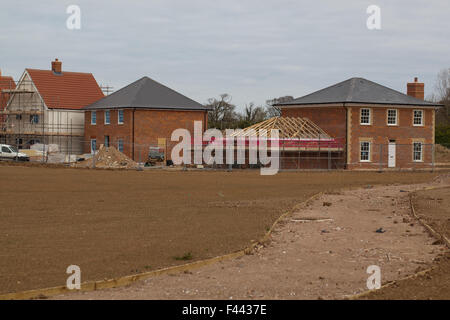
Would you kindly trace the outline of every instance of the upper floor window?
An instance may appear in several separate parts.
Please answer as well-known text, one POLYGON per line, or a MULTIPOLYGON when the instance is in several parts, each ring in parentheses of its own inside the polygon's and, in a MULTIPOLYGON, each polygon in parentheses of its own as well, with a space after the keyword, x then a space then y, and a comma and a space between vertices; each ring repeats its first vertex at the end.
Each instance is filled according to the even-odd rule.
POLYGON ((123 124, 124 122, 124 110, 118 110, 118 124, 123 124))
POLYGON ((422 126, 424 121, 423 120, 423 110, 413 110, 413 125, 416 126, 422 126))
POLYGON ((388 109, 387 112, 387 125, 397 125, 398 118, 397 113, 397 109, 388 109))
POLYGON ((370 125, 371 123, 371 110, 368 108, 362 108, 360 112, 360 124, 363 125, 370 125))
POLYGON ((106 124, 110 124, 110 112, 109 110, 105 110, 105 115, 104 113, 105 117, 104 122, 106 124))
POLYGON ((91 111, 91 124, 94 125, 96 124, 96 119, 97 119, 96 115, 96 111, 91 111))

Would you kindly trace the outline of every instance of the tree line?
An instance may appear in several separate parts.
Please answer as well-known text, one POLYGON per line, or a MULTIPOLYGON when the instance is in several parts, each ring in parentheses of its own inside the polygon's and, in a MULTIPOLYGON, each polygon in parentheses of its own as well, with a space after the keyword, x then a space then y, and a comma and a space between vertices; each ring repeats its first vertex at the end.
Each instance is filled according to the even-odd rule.
POLYGON ((442 70, 438 73, 435 85, 435 93, 428 99, 439 103, 445 106, 436 111, 436 120, 435 139, 436 143, 443 145, 450 148, 450 68, 442 70))
POLYGON ((279 103, 292 101, 294 98, 291 96, 287 96, 271 99, 266 101, 265 105, 261 106, 258 106, 253 103, 246 104, 244 110, 240 112, 236 110, 236 105, 232 104, 230 94, 222 94, 217 98, 212 98, 208 99, 206 106, 211 108, 211 110, 208 114, 208 127, 223 130, 228 128, 233 129, 240 128, 244 128, 273 117, 281 116, 281 109, 273 105, 279 103))

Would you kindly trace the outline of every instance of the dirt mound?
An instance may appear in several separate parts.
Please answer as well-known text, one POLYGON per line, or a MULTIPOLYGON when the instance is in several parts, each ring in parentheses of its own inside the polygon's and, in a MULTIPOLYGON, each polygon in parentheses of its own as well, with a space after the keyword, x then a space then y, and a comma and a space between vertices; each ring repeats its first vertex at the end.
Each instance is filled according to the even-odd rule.
POLYGON ((95 160, 95 167, 100 168, 113 168, 134 169, 138 167, 137 163, 118 150, 114 147, 104 147, 102 146, 93 158, 89 159, 79 162, 74 166, 79 167, 93 167, 93 163, 95 160))

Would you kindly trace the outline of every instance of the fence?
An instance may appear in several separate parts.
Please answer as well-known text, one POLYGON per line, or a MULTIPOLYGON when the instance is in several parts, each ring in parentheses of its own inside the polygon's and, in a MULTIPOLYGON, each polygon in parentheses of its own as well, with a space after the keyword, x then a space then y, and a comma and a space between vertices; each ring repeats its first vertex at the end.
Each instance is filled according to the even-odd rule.
MULTIPOLYGON (((412 144, 387 144, 361 143, 358 149, 351 145, 349 150, 346 145, 326 141, 302 143, 289 141, 280 143, 278 158, 280 171, 307 170, 327 170, 346 169, 377 170, 381 171, 392 170, 421 170, 426 169, 433 170, 439 167, 450 167, 450 149, 439 145, 416 142, 412 144), (446 155, 447 159, 442 159, 442 154, 446 155)), ((131 143, 123 139, 112 141, 85 140, 72 138, 71 141, 65 141, 61 144, 33 144, 30 149, 17 149, 14 151, 26 153, 32 162, 71 164, 92 158, 93 152, 98 153, 102 145, 112 146, 131 159, 141 168, 148 166, 164 166, 171 165, 171 151, 179 142, 156 142, 147 144, 131 143)), ((199 150, 201 161, 194 163, 195 155, 195 148, 190 148, 191 162, 180 165, 189 168, 201 167, 211 169, 246 169, 264 167, 258 154, 256 161, 250 161, 252 149, 245 145, 244 160, 238 161, 237 150, 233 150, 233 162, 228 162, 225 147, 221 156, 217 150, 210 155, 217 160, 213 161, 204 156, 205 142, 199 150)), ((2 153, 2 160, 22 161, 22 158, 12 155, 6 156, 2 153)), ((272 152, 269 145, 268 158, 272 157, 272 152)), ((92 166, 96 166, 96 162, 92 160, 92 166)))

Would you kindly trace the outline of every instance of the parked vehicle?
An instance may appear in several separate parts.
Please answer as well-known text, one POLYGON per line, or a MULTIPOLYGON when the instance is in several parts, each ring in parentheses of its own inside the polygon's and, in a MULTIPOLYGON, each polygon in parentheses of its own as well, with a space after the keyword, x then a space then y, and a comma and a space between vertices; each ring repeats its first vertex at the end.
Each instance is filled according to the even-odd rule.
POLYGON ((7 160, 24 161, 28 161, 30 160, 29 156, 23 153, 19 152, 19 150, 14 146, 4 144, 0 144, 0 160, 7 160))
POLYGON ((147 166, 153 166, 157 164, 159 162, 164 162, 165 157, 163 149, 158 147, 150 147, 149 150, 148 158, 145 164, 147 166))

